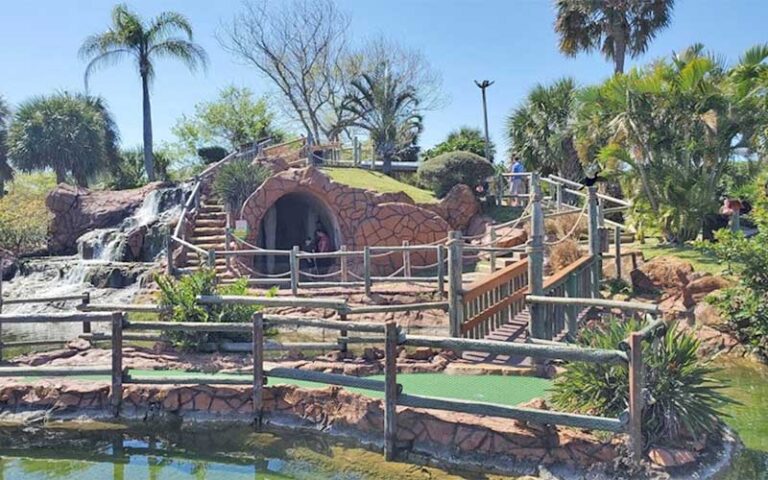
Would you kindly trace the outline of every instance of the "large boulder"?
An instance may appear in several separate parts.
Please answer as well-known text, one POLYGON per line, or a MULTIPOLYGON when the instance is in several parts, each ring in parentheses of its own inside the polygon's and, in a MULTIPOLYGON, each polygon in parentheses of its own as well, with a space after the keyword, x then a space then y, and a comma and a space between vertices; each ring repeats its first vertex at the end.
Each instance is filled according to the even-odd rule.
POLYGON ((715 291, 733 286, 733 282, 720 276, 716 276, 709 274, 703 274, 695 273, 689 277, 687 283, 684 287, 684 295, 690 307, 699 303, 707 296, 715 291))
POLYGON ((95 191, 63 184, 58 185, 46 198, 46 205, 53 215, 49 228, 49 236, 48 249, 50 254, 75 254, 77 249, 77 239, 85 233, 93 229, 114 227, 118 225, 138 208, 149 193, 159 188, 168 186, 162 182, 155 182, 138 189, 115 191, 95 191))
POLYGON ((431 210, 436 213, 446 221, 453 230, 459 230, 463 231, 467 229, 473 217, 479 213, 481 209, 480 204, 469 186, 462 184, 454 186, 440 202, 436 204, 421 204, 418 206, 431 210))

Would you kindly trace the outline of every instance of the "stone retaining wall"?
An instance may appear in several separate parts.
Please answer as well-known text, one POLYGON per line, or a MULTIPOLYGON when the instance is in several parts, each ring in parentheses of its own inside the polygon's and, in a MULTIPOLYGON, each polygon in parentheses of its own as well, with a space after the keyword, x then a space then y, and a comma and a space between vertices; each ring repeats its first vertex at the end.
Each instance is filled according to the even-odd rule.
MULTIPOLYGON (((584 468, 611 461, 616 458, 619 439, 601 440, 591 434, 571 429, 531 424, 516 421, 439 411, 399 408, 397 445, 401 450, 425 454, 446 461, 480 465, 484 470, 519 468, 521 472, 531 472, 538 465, 561 464, 584 468)), ((383 401, 348 392, 338 387, 307 389, 290 386, 271 386, 264 390, 265 421, 270 422, 297 425, 301 427, 354 437, 372 444, 381 444, 383 429, 383 401)), ((141 418, 159 414, 176 415, 200 419, 253 421, 251 388, 243 386, 151 386, 129 385, 124 388, 122 415, 141 418)), ((71 383, 44 381, 34 385, 8 380, 0 388, 0 409, 18 411, 38 409, 105 415, 109 408, 109 386, 85 382, 71 383)), ((547 408, 543 401, 534 401, 534 408, 547 408)))

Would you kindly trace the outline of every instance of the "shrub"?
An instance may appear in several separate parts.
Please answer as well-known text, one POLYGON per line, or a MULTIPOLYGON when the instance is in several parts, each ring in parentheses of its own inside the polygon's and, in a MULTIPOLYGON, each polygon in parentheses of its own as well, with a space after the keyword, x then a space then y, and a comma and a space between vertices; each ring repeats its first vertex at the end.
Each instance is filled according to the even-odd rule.
POLYGON ((588 233, 588 227, 586 217, 577 212, 572 215, 562 215, 552 218, 545 218, 545 233, 560 239, 570 236, 572 238, 577 239, 588 233))
POLYGON ((228 152, 225 148, 218 146, 213 146, 209 147, 203 147, 198 149, 197 152, 198 157, 203 160, 204 164, 209 164, 217 162, 221 160, 227 156, 228 152))
POLYGON ((49 173, 35 173, 31 174, 17 174, 12 182, 8 186, 8 193, 0 199, 0 248, 8 250, 16 254, 26 254, 45 247, 47 240, 47 230, 51 215, 46 206, 45 201, 46 196, 55 186, 55 177, 49 173))
POLYGON ((243 159, 239 159, 226 164, 220 170, 214 182, 214 190, 220 197, 231 211, 235 211, 239 209, 247 199, 272 173, 268 168, 260 164, 252 164, 249 160, 243 159))
POLYGON ((552 246, 549 253, 549 264, 553 272, 556 272, 570 265, 583 256, 578 243, 575 239, 568 238, 552 246))
POLYGON ((768 360, 768 293, 759 291, 743 286, 738 286, 721 290, 707 297, 706 301, 714 306, 726 321, 726 328, 743 344, 753 347, 764 360, 768 360))
MULTIPOLYGON (((646 444, 673 444, 684 439, 699 439, 702 434, 720 431, 721 424, 718 417, 723 415, 719 409, 730 400, 719 392, 726 385, 710 376, 715 370, 697 357, 698 340, 673 326, 654 346, 644 341, 643 355, 646 383, 651 398, 643 412, 643 428, 646 444)), ((626 365, 615 364, 574 362, 556 379, 553 387, 552 402, 560 408, 586 414, 615 417, 628 408, 628 369, 626 365)), ((640 330, 644 325, 635 320, 622 321, 614 318, 604 324, 592 329, 582 329, 579 334, 578 342, 581 346, 605 349, 613 349, 633 331, 640 330)))
MULTIPOLYGON (((109 188, 117 190, 122 190, 142 187, 148 183, 148 181, 145 170, 143 148, 140 146, 134 148, 121 151, 119 157, 119 162, 110 167, 110 173, 111 179, 108 184, 109 188)), ((153 152, 155 171, 157 178, 161 180, 169 180, 168 170, 171 162, 170 156, 167 151, 160 150, 153 152)))
MULTIPOLYGON (((167 276, 158 276, 156 280, 160 290, 160 304, 171 309, 161 315, 161 321, 206 323, 213 322, 250 322, 253 314, 262 308, 258 306, 240 305, 202 305, 197 302, 198 295, 247 295, 247 279, 240 279, 233 284, 217 287, 215 271, 208 269, 202 269, 189 275, 184 276, 177 280, 167 276)), ((170 331, 162 333, 169 338, 175 346, 185 350, 194 350, 206 343, 213 343, 221 341, 242 341, 250 339, 248 335, 231 333, 170 331)))
POLYGON ((483 183, 486 179, 494 174, 494 169, 493 165, 478 155, 468 152, 457 151, 444 153, 422 163, 418 170, 418 174, 423 184, 428 186, 438 197, 443 198, 455 185, 465 184, 473 188, 483 183))

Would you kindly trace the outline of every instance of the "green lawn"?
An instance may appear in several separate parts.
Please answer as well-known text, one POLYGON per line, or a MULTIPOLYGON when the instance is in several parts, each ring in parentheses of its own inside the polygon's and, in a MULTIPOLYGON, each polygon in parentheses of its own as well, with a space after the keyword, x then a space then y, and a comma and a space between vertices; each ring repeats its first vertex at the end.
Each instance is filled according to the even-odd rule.
POLYGON ((646 239, 646 244, 635 243, 628 246, 631 248, 641 250, 646 261, 659 256, 672 256, 690 262, 693 266, 694 270, 716 274, 722 274, 726 268, 726 265, 722 263, 714 256, 696 249, 689 245, 679 246, 660 246, 658 239, 646 239))
POLYGON ((332 180, 352 187, 384 193, 404 192, 412 198, 416 203, 436 203, 438 200, 431 191, 421 189, 399 181, 382 173, 363 169, 354 168, 323 167, 322 171, 328 175, 332 180))

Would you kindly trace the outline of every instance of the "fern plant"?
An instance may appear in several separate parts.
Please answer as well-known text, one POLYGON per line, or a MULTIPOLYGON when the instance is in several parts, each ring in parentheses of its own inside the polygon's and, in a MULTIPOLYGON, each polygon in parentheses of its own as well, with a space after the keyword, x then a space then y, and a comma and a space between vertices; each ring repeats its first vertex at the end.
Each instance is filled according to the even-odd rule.
MULTIPOLYGON (((646 444, 675 443, 685 439, 697 439, 703 434, 719 431, 722 425, 718 418, 724 415, 720 407, 731 401, 719 391, 727 385, 711 376, 715 370, 696 356, 700 341, 673 326, 661 340, 652 345, 645 342, 643 350, 646 383, 650 398, 643 412, 643 428, 646 444)), ((555 380, 552 397, 553 404, 565 410, 594 415, 616 417, 628 408, 628 367, 624 365, 574 362, 555 380)), ((581 346, 606 349, 613 349, 633 331, 637 331, 645 325, 636 320, 624 321, 614 318, 595 328, 585 329, 580 332, 578 342, 581 346)))

